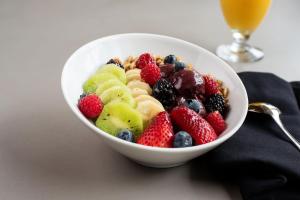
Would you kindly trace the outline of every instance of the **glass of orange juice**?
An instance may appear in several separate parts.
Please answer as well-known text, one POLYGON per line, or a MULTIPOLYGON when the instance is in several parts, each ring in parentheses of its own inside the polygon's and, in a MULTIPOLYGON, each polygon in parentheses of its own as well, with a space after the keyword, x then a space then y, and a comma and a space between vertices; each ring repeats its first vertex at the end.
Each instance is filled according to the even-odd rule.
POLYGON ((246 43, 252 33, 259 25, 266 14, 269 7, 271 3, 271 0, 220 0, 221 6, 223 13, 225 19, 232 31, 234 40, 231 45, 222 45, 218 47, 216 51, 217 55, 227 61, 234 62, 254 62, 259 60, 263 58, 264 54, 262 50, 254 47, 246 43))

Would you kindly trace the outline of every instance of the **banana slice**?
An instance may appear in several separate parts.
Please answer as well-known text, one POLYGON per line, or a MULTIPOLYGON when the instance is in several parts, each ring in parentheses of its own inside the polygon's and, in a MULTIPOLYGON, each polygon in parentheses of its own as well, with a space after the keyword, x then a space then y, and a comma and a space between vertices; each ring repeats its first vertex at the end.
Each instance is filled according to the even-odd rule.
POLYGON ((159 101, 153 97, 149 95, 141 94, 143 95, 140 95, 136 97, 135 98, 136 102, 148 101, 152 101, 160 106, 161 106, 162 109, 164 109, 164 108, 160 101, 159 101))
POLYGON ((138 102, 136 110, 137 109, 141 114, 143 119, 146 124, 151 120, 159 113, 165 110, 164 109, 164 108, 155 102, 150 100, 146 100, 144 101, 138 102))
POLYGON ((130 81, 127 85, 128 88, 132 89, 134 88, 138 88, 146 90, 149 95, 151 95, 152 91, 152 90, 148 84, 144 82, 137 80, 133 80, 131 81, 130 81))
POLYGON ((131 74, 127 76, 126 75, 127 81, 128 82, 135 80, 140 80, 141 81, 142 80, 140 74, 131 74))
POLYGON ((142 80, 140 74, 141 70, 136 68, 135 69, 129 70, 126 72, 126 76, 127 82, 129 82, 133 80, 142 80))
POLYGON ((147 91, 143 89, 137 88, 132 88, 134 89, 130 89, 131 93, 133 97, 144 96, 149 96, 147 91))
POLYGON ((126 71, 126 75, 135 74, 140 74, 141 70, 142 69, 136 68, 126 71))

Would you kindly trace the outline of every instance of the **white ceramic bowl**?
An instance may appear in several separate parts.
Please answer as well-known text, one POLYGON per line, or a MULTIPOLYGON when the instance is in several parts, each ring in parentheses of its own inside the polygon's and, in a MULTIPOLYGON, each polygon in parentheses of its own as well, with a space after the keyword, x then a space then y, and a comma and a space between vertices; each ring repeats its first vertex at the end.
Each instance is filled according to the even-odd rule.
POLYGON ((237 131, 242 124, 246 116, 248 103, 246 91, 240 79, 230 66, 208 51, 194 44, 178 39, 159 35, 132 33, 130 34, 123 34, 110 36, 98 39, 83 46, 73 53, 64 66, 61 79, 61 85, 64 97, 67 103, 76 116, 88 127, 101 137, 107 144, 117 151, 131 159, 141 164, 153 167, 171 167, 180 165, 213 149, 227 140, 237 131), (85 80, 101 65, 105 63, 112 57, 118 57, 123 60, 128 56, 133 55, 137 56, 144 52, 148 52, 159 55, 163 55, 174 54, 179 56, 187 63, 191 63, 199 72, 212 74, 222 81, 229 89, 229 101, 231 108, 226 120, 228 127, 217 140, 206 144, 185 148, 166 148, 150 147, 124 141, 101 130, 83 116, 77 107, 77 102, 79 97, 82 92, 82 86, 85 80))

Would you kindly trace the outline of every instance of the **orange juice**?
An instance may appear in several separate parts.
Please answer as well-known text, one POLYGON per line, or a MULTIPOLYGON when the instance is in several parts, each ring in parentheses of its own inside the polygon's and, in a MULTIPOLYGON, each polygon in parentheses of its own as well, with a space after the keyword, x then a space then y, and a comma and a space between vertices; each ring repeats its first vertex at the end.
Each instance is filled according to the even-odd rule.
POLYGON ((229 26, 233 29, 237 30, 242 33, 249 34, 255 30, 260 23, 264 17, 271 3, 271 0, 221 0, 221 5, 223 12, 223 14, 229 26))

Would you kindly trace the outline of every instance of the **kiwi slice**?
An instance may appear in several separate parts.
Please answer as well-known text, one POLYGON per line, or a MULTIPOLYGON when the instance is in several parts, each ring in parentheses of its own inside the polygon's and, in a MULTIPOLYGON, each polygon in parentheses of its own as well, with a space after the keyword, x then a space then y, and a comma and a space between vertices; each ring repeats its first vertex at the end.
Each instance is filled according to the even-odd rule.
POLYGON ((108 80, 103 83, 99 85, 96 91, 96 94, 99 96, 106 90, 114 86, 125 86, 125 84, 124 84, 120 81, 117 79, 110 79, 112 80, 108 80))
POLYGON ((135 101, 131 94, 130 90, 125 86, 113 86, 103 91, 100 95, 100 97, 103 103, 106 104, 107 104, 112 101, 121 101, 128 104, 129 106, 134 107, 135 107, 135 101))
POLYGON ((126 84, 126 77, 125 70, 114 64, 107 64, 102 66, 97 70, 96 74, 103 73, 110 73, 117 77, 119 80, 125 84, 126 84))
POLYGON ((98 85, 108 80, 115 79, 117 79, 117 77, 112 74, 108 73, 98 73, 100 74, 95 74, 90 77, 83 85, 83 89, 85 93, 94 93, 97 89, 98 85))
POLYGON ((136 110, 130 106, 126 103, 118 101, 117 102, 113 101, 106 105, 105 105, 103 110, 101 114, 98 118, 96 122, 96 126, 102 130, 112 135, 116 136, 117 133, 122 129, 127 129, 129 130, 137 137, 142 133, 143 129, 143 122, 141 114, 136 110))

